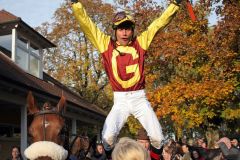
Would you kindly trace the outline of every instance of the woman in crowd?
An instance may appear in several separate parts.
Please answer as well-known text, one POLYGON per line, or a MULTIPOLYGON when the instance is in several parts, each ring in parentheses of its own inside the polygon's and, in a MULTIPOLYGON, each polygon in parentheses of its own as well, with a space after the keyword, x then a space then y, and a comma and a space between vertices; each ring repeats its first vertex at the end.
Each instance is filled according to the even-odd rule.
POLYGON ((200 156, 199 151, 195 150, 192 150, 191 152, 191 156, 193 160, 206 160, 204 158, 200 156))
POLYGON ((91 158, 93 160, 106 160, 107 159, 105 154, 104 151, 103 145, 100 143, 96 144, 96 145, 95 149, 91 158))
POLYGON ((11 150, 11 157, 6 160, 23 160, 22 156, 21 155, 20 148, 16 146, 13 146, 11 150))

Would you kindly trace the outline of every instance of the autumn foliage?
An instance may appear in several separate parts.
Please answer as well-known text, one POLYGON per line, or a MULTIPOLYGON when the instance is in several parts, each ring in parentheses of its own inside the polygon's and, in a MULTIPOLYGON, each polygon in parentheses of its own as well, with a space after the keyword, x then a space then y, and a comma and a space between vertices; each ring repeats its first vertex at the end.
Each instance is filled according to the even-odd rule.
MULTIPOLYGON (((184 133, 190 133, 195 129, 213 127, 220 129, 225 123, 229 132, 239 132, 240 104, 240 88, 239 84, 240 60, 240 2, 236 0, 227 1, 223 0, 221 4, 214 8, 219 3, 217 0, 213 1, 201 1, 194 3, 194 11, 198 21, 193 22, 189 17, 185 1, 181 4, 181 8, 174 19, 165 29, 158 32, 152 43, 145 63, 146 87, 149 99, 163 127, 164 133, 173 132, 180 138, 184 133), (209 22, 208 17, 211 11, 216 12, 221 19, 215 26, 209 26, 209 22), (235 126, 228 125, 232 123, 239 124, 235 126)), ((70 7, 66 1, 55 13, 54 17, 55 21, 51 24, 43 24, 38 30, 42 32, 48 38, 58 45, 57 49, 47 51, 45 58, 45 67, 47 71, 57 79, 77 92, 85 98, 101 107, 106 108, 109 110, 112 104, 112 92, 101 63, 101 58, 97 52, 82 33, 72 15, 70 7)), ((161 3, 158 4, 151 0, 117 1, 113 4, 106 4, 100 0, 80 0, 83 4, 92 18, 104 32, 111 34, 111 20, 115 10, 125 7, 136 19, 136 34, 142 32, 156 17, 160 16, 166 5, 161 3)), ((129 119, 130 130, 135 133, 138 126, 134 119, 129 119)))
POLYGON ((196 4, 195 8, 198 19, 198 22, 192 22, 188 17, 184 8, 180 11, 176 18, 165 31, 158 34, 153 44, 153 48, 150 52, 152 59, 148 63, 148 67, 147 84, 154 84, 148 87, 150 100, 156 111, 157 116, 161 118, 168 118, 169 122, 174 128, 178 136, 182 136, 183 131, 188 132, 192 129, 199 127, 207 127, 212 126, 219 127, 225 120, 234 120, 239 119, 239 49, 237 44, 239 43, 239 17, 240 5, 237 1, 223 5, 221 15, 223 18, 215 27, 208 27, 208 21, 203 9, 204 5, 200 3, 196 4))

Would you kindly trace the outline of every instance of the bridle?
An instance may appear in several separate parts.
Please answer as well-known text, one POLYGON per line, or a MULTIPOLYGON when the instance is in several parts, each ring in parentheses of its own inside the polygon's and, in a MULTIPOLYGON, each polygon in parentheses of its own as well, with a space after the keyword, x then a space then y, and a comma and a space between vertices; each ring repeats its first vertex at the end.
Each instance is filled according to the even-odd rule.
POLYGON ((46 101, 40 109, 36 103, 33 95, 30 90, 27 97, 27 109, 28 113, 27 118, 27 123, 28 129, 29 143, 33 143, 24 151, 24 153, 28 159, 35 159, 39 157, 39 159, 64 159, 68 158, 69 143, 68 138, 69 133, 68 132, 68 128, 65 122, 66 120, 65 114, 66 108, 66 99, 63 93, 59 101, 56 106, 51 106, 50 102, 46 101), (35 152, 38 151, 40 152, 35 152))
MULTIPOLYGON (((43 116, 42 124, 43 136, 43 141, 46 141, 46 125, 48 125, 48 123, 46 119, 46 115, 51 115, 49 114, 57 115, 59 119, 61 118, 65 119, 65 117, 62 112, 57 111, 53 108, 54 109, 44 109, 40 111, 35 113, 31 116, 33 116, 33 118, 40 116, 43 116)), ((64 140, 64 145, 63 147, 68 150, 69 148, 68 136, 69 138, 68 133, 68 127, 64 122, 64 126, 63 126, 59 135, 60 136, 62 137, 60 138, 64 140)))
POLYGON ((59 117, 59 118, 63 116, 58 112, 53 110, 42 110, 38 112, 34 114, 33 113, 33 118, 40 116, 43 116, 42 124, 43 134, 43 141, 46 141, 46 126, 47 122, 46 119, 46 115, 51 114, 58 115, 59 117))

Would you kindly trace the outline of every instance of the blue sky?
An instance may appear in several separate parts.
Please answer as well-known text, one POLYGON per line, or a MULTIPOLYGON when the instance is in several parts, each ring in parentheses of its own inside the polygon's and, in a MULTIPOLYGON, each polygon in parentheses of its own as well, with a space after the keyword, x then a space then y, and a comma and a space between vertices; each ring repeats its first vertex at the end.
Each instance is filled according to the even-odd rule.
MULTIPOLYGON (((39 26, 44 22, 51 22, 54 13, 56 9, 60 7, 61 3, 62 3, 66 0, 0 0, 0 10, 4 9, 9 12, 17 16, 23 18, 21 19, 33 28, 39 26)), ((211 25, 216 23, 217 19, 215 15, 211 15, 210 18, 211 25)), ((110 3, 114 0, 107 0, 103 1, 106 2, 110 3)))
POLYGON ((42 25, 40 24, 47 21, 50 22, 56 9, 60 7, 61 3, 65 2, 63 1, 65 0, 0 0, 0 10, 4 9, 5 10, 17 16, 22 18, 22 20, 32 27, 36 27, 40 25, 42 25))

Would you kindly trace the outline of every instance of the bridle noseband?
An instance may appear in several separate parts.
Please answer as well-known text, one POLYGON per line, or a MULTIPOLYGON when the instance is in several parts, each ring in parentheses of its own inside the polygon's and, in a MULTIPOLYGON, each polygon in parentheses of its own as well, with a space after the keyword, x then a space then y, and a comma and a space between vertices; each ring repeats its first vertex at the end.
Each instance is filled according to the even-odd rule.
MULTIPOLYGON (((40 116, 43 116, 42 124, 43 134, 43 141, 46 141, 46 124, 48 124, 48 122, 46 120, 46 115, 47 115, 51 114, 56 115, 60 118, 58 119, 62 118, 65 119, 65 117, 62 112, 60 112, 56 110, 53 107, 52 109, 48 109, 42 110, 34 114, 33 113, 33 118, 40 116)), ((60 136, 64 137, 64 145, 65 147, 63 148, 68 147, 68 144, 67 145, 66 142, 68 143, 68 130, 67 127, 68 129, 67 125, 64 124, 64 125, 60 133, 60 136)))

